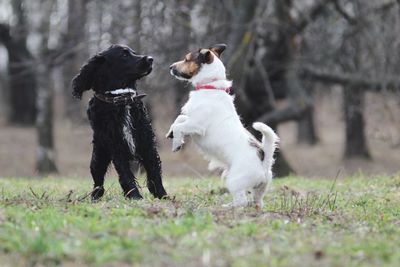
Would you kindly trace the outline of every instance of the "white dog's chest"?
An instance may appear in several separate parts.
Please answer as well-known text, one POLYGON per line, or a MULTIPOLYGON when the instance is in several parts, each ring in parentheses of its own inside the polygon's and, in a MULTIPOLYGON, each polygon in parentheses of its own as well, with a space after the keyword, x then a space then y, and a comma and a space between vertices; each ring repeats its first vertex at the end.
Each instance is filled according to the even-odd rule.
POLYGON ((194 125, 204 128, 204 135, 199 135, 195 134, 191 135, 193 141, 200 150, 209 157, 216 158, 222 162, 227 163, 231 161, 235 150, 248 145, 248 137, 241 123, 233 104, 232 97, 223 92, 202 92, 202 96, 198 93, 190 95, 190 99, 182 109, 182 114, 187 115, 194 125))

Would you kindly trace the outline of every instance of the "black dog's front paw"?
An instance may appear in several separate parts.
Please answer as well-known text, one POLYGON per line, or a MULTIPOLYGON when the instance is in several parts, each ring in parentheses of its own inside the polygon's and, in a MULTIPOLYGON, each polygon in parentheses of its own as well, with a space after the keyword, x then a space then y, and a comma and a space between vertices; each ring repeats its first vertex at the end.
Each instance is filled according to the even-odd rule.
POLYGON ((91 198, 93 201, 97 201, 98 200, 103 196, 105 191, 103 187, 97 186, 99 187, 95 187, 91 193, 91 198))
POLYGON ((156 193, 155 192, 154 197, 160 199, 169 200, 170 198, 165 191, 164 192, 156 193))
POLYGON ((175 198, 174 197, 172 198, 168 195, 166 194, 164 195, 156 198, 163 200, 167 200, 171 201, 175 198))

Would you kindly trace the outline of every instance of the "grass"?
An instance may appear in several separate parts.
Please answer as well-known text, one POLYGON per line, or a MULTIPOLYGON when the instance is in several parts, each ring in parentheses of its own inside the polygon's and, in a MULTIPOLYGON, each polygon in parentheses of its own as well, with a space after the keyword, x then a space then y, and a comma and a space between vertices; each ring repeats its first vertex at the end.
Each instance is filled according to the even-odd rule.
POLYGON ((108 179, 107 192, 103 200, 92 204, 87 197, 91 179, 28 179, 0 178, 0 266, 171 266, 397 266, 400 261, 400 175, 390 177, 365 177, 361 176, 342 179, 336 181, 291 177, 274 181, 271 189, 265 198, 265 207, 261 212, 251 208, 228 210, 220 206, 230 200, 219 179, 166 179, 166 187, 170 194, 175 197, 173 201, 152 199, 145 189, 145 200, 133 202, 122 199, 116 179, 108 179))

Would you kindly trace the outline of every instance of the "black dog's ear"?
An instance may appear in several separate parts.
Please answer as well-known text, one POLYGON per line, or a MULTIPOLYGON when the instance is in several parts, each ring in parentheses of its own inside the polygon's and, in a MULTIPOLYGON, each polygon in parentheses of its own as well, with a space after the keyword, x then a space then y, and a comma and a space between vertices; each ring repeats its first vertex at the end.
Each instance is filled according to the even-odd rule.
POLYGON ((104 56, 100 54, 98 54, 89 59, 87 63, 81 67, 80 72, 73 78, 72 83, 72 87, 73 91, 72 94, 75 98, 81 99, 83 92, 91 89, 93 85, 94 79, 94 75, 96 72, 96 70, 104 60, 104 56))
POLYGON ((214 45, 208 48, 212 51, 219 57, 226 48, 228 46, 225 44, 218 44, 214 45))

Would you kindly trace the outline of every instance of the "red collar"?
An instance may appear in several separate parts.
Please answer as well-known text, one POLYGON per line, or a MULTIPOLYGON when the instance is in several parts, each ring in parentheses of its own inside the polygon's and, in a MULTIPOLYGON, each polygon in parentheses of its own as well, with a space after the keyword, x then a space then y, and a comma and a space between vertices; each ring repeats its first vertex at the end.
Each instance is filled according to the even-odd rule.
POLYGON ((231 90, 231 87, 225 88, 218 88, 212 85, 206 85, 208 84, 204 85, 196 86, 195 89, 196 91, 201 90, 220 90, 224 91, 229 94, 230 94, 231 90))

